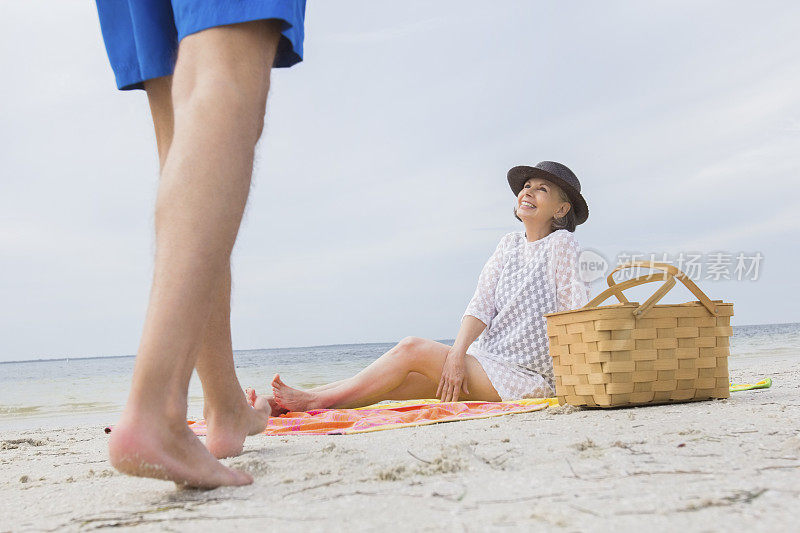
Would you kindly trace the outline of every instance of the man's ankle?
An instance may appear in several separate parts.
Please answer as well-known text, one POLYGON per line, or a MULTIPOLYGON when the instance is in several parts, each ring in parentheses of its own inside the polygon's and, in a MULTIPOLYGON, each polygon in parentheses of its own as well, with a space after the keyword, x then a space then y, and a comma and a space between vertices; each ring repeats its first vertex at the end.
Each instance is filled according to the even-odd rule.
POLYGON ((246 410, 250 407, 243 392, 235 396, 231 394, 223 395, 219 395, 206 396, 204 399, 204 416, 208 417, 212 415, 220 414, 224 414, 228 416, 232 415, 236 415, 246 410))

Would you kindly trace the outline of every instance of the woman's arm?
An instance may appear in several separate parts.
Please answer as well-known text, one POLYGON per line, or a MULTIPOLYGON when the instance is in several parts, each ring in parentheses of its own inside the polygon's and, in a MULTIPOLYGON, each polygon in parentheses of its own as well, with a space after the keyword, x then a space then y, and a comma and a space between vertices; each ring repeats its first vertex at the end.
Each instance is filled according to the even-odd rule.
POLYGON ((510 234, 503 237, 492 255, 482 269, 475 292, 466 309, 457 337, 446 358, 437 392, 437 396, 443 401, 457 401, 459 394, 463 389, 464 394, 469 394, 466 381, 465 358, 467 350, 484 329, 488 327, 497 313, 494 296, 497 284, 503 268, 504 258, 504 250, 510 234))
POLYGON ((469 347, 487 326, 482 321, 472 315, 468 315, 463 318, 457 337, 446 358, 437 392, 437 396, 443 401, 457 401, 462 389, 465 394, 469 394, 466 378, 465 356, 469 347))
POLYGON ((481 321, 488 328, 497 313, 495 297, 496 288, 503 270, 505 248, 511 233, 502 238, 495 250, 484 266, 480 274, 476 288, 462 318, 462 323, 467 316, 471 316, 481 321))
POLYGON ((463 358, 470 345, 474 342, 487 326, 484 322, 475 317, 467 314, 463 319, 459 330, 451 351, 461 353, 463 358))
POLYGON ((552 267, 554 271, 557 298, 556 311, 578 309, 587 304, 590 299, 590 285, 581 279, 579 272, 578 263, 580 251, 579 243, 572 233, 568 233, 554 243, 554 258, 552 267))

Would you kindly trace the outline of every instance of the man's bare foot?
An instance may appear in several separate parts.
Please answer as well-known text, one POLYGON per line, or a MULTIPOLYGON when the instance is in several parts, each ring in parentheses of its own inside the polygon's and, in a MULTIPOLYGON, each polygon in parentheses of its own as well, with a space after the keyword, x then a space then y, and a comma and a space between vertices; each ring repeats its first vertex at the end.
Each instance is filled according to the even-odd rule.
POLYGON ((204 405, 204 415, 207 426, 206 440, 205 444, 209 451, 217 458, 233 457, 242 453, 244 441, 247 436, 262 433, 266 427, 271 413, 270 405, 264 401, 257 409, 252 407, 247 399, 243 398, 233 406, 222 407, 208 404, 204 405))
POLYGON ((181 486, 200 488, 214 488, 220 486, 232 486, 252 484, 253 479, 249 474, 229 468, 221 464, 192 432, 183 419, 170 424, 164 421, 123 415, 123 419, 113 429, 109 443, 109 456, 112 466, 122 473, 135 476, 146 477, 172 481, 181 486))
POLYGON ((267 416, 276 417, 288 412, 285 408, 281 407, 275 400, 273 396, 258 396, 254 388, 246 388, 245 395, 249 405, 255 409, 265 411, 270 414, 267 416))
POLYGON ((293 388, 287 385, 281 381, 280 377, 277 373, 272 381, 273 395, 277 404, 290 411, 303 412, 320 408, 325 408, 326 406, 320 404, 320 399, 313 393, 293 388))

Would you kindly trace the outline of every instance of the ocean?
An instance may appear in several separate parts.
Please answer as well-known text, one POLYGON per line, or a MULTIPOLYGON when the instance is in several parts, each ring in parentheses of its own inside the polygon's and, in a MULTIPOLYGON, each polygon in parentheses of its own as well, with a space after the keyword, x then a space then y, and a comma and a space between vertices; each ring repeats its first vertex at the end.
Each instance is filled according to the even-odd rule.
MULTIPOLYGON (((0 431, 90 425, 104 426, 116 422, 128 394, 135 356, 58 359, 0 363, 0 431)), ((277 371, 286 383, 303 388, 312 387, 351 376, 392 347, 392 342, 234 351, 234 357, 240 382, 243 387, 254 387, 259 393, 271 391, 268 385, 277 371)), ((800 343, 800 323, 751 325, 734 326, 731 344, 731 357, 766 357, 798 354, 800 343)), ((189 417, 199 417, 202 413, 202 390, 195 374, 190 384, 189 417)))

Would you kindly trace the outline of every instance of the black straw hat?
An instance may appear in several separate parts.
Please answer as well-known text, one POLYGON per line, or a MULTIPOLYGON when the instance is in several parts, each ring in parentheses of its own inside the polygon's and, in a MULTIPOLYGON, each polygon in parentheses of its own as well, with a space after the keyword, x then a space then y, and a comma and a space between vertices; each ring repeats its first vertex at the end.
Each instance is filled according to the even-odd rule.
POLYGON ((588 207, 585 200, 580 192, 581 188, 579 180, 569 168, 562 164, 550 161, 542 161, 533 167, 527 166, 516 166, 508 171, 507 178, 510 186, 515 195, 519 195, 526 181, 532 178, 541 178, 552 182, 561 187, 570 199, 576 216, 576 225, 585 222, 588 217, 588 207))

